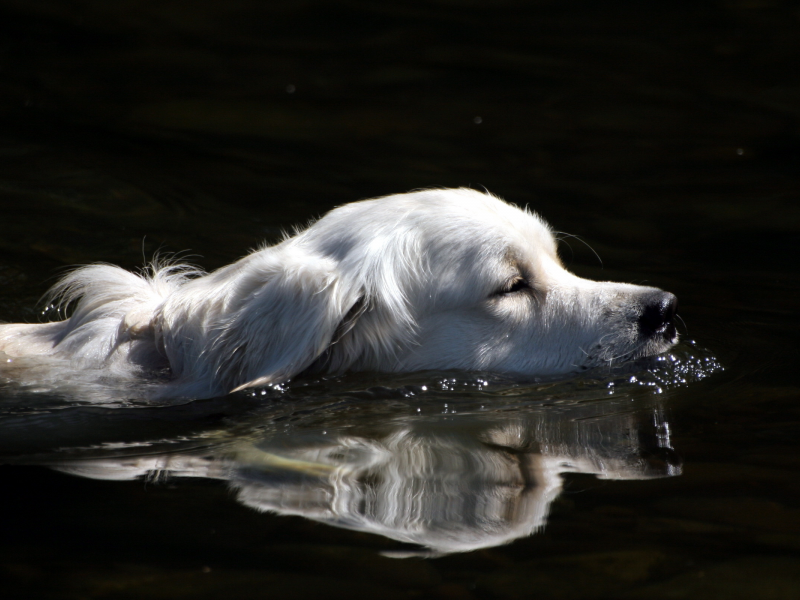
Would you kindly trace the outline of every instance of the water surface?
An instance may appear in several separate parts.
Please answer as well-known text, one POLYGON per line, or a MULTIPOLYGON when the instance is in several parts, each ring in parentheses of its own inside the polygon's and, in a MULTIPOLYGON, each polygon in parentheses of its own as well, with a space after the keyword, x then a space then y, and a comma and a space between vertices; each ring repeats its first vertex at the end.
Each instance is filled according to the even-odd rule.
POLYGON ((354 598, 795 598, 800 594, 799 413, 797 375, 800 113, 797 4, 767 1, 694 4, 458 2, 416 4, 201 2, 148 6, 83 0, 64 7, 7 0, 0 9, 0 320, 35 322, 43 318, 39 297, 69 265, 105 261, 136 269, 157 252, 178 252, 211 270, 344 202, 428 186, 480 186, 541 214, 567 236, 560 249, 564 262, 580 276, 655 285, 678 295, 682 342, 666 357, 564 380, 522 381, 492 373, 354 374, 174 405, 144 403, 133 389, 100 388, 86 394, 0 383, 0 439, 5 515, 0 560, 4 591, 13 598, 354 598))

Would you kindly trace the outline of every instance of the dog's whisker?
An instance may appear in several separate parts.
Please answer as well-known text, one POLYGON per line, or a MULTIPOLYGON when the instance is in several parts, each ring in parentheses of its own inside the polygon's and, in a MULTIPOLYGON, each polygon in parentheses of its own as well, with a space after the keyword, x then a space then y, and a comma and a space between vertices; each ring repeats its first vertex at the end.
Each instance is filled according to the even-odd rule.
POLYGON ((678 314, 676 312, 675 317, 676 319, 680 320, 680 321, 683 326, 685 333, 686 336, 688 336, 688 327, 685 322, 683 318, 678 314))
MULTIPOLYGON (((603 265, 602 260, 597 252, 584 240, 581 237, 574 234, 570 234, 565 232, 558 232, 556 238, 558 241, 562 241, 566 243, 566 238, 570 238, 575 239, 580 242, 584 244, 595 256, 598 260, 602 269, 603 265)), ((570 249, 572 248, 567 244, 570 249)))

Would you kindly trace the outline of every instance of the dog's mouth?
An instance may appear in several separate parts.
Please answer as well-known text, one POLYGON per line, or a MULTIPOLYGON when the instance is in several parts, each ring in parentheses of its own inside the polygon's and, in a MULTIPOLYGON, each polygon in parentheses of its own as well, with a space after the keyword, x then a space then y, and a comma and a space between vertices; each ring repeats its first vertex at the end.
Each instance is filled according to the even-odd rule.
POLYGON ((660 348, 654 353, 660 353, 670 348, 678 342, 678 334, 674 315, 657 329, 652 332, 644 334, 640 338, 645 342, 650 342, 655 347, 660 348))
POLYGON ((661 334, 663 341, 672 344, 676 343, 678 338, 676 326, 674 321, 670 321, 670 322, 666 324, 661 334))

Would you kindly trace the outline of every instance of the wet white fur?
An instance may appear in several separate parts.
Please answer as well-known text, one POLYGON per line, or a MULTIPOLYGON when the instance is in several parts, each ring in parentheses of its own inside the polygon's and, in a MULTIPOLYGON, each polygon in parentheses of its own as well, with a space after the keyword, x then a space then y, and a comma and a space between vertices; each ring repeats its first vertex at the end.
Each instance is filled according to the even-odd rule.
POLYGON ((140 276, 110 265, 91 265, 72 272, 53 289, 55 295, 77 307, 67 321, 38 325, 0 324, 0 350, 13 362, 36 363, 67 379, 74 370, 95 369, 109 376, 137 379, 157 369, 170 374, 157 393, 164 396, 210 397, 244 387, 283 382, 308 370, 333 374, 348 370, 409 371, 432 369, 464 369, 540 375, 556 375, 666 350, 672 343, 640 339, 635 322, 642 310, 640 297, 654 289, 626 284, 594 282, 576 277, 562 267, 551 230, 537 215, 519 209, 490 195, 467 189, 434 189, 352 203, 338 208, 299 233, 207 275, 177 265, 156 267, 140 276), (520 276, 531 287, 502 294, 520 276))

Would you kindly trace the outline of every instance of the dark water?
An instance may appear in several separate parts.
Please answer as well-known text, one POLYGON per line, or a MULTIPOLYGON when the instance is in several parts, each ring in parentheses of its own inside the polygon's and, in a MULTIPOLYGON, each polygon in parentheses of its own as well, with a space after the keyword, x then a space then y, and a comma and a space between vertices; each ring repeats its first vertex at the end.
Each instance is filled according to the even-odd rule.
POLYGON ((39 298, 65 266, 100 261, 136 268, 156 252, 187 252, 208 270, 223 265, 290 227, 347 201, 428 186, 479 186, 542 213, 556 228, 584 238, 603 260, 576 240, 560 248, 567 264, 581 276, 657 285, 679 296, 684 341, 666 357, 563 381, 516 381, 489 373, 423 373, 404 376, 353 375, 172 406, 150 406, 120 394, 101 402, 0 383, 0 442, 3 518, 0 557, 3 598, 35 598, 795 598, 800 596, 800 404, 797 381, 800 208, 800 7, 796 2, 734 1, 656 4, 556 2, 303 3, 257 2, 0 2, 0 319, 39 321, 39 298))

